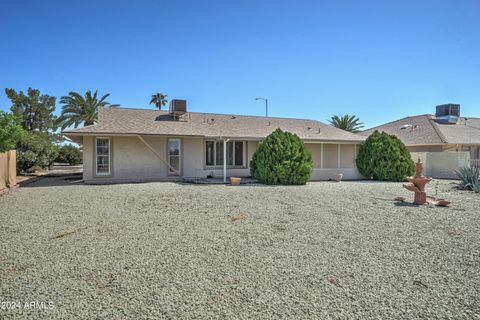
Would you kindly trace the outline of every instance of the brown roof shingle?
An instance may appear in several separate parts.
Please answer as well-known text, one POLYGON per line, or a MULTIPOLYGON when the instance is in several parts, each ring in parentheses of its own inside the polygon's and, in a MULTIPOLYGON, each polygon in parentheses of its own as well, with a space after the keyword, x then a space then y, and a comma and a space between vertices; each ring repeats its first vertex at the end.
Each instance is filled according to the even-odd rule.
POLYGON ((420 145, 443 144, 480 144, 480 118, 472 118, 460 117, 456 124, 448 124, 438 123, 433 115, 426 114, 416 116, 408 117, 381 125, 361 132, 360 134, 367 136, 374 132, 375 130, 382 131, 395 135, 407 145, 420 145))
POLYGON ((204 113, 190 112, 184 115, 181 119, 176 121, 165 111, 141 109, 115 108, 104 108, 100 111, 98 124, 62 132, 67 136, 73 136, 95 134, 124 134, 157 135, 200 136, 213 138, 220 137, 254 139, 263 139, 277 128, 297 134, 302 140, 338 141, 361 142, 365 140, 364 136, 351 133, 314 120, 282 118, 235 115, 204 113))

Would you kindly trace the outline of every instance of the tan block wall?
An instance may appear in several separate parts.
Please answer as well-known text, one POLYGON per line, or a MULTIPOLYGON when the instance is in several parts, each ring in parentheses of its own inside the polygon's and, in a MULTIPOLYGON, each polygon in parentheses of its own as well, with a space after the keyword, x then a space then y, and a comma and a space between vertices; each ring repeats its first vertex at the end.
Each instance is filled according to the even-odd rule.
MULTIPOLYGON (((145 145, 138 137, 113 137, 113 178, 117 180, 128 180, 132 179, 141 180, 153 180, 167 178, 167 169, 165 164, 150 150, 145 145)), ((143 136, 144 140, 158 153, 163 156, 163 160, 167 160, 166 155, 167 149, 166 142, 166 138, 162 137, 153 137, 143 136)))
MULTIPOLYGON (((86 181, 108 181, 112 180, 119 181, 123 180, 128 181, 155 180, 163 179, 167 177, 166 165, 162 162, 136 137, 110 137, 111 141, 111 175, 106 177, 104 176, 95 176, 95 160, 94 156, 95 150, 95 137, 87 137, 83 138, 83 179, 86 181)), ((144 136, 145 141, 151 146, 166 160, 166 138, 162 137, 148 137, 144 136)))
POLYGON ((455 170, 457 170, 461 167, 468 166, 470 157, 470 152, 411 152, 412 160, 417 161, 419 157, 424 164, 424 175, 435 178, 453 179, 457 179, 457 174, 456 176, 455 170))
POLYGON ((314 169, 312 175, 311 180, 313 181, 330 180, 334 180, 336 174, 341 173, 343 174, 343 180, 356 180, 365 179, 356 168, 341 168, 337 169, 333 168, 326 168, 324 169, 314 169))

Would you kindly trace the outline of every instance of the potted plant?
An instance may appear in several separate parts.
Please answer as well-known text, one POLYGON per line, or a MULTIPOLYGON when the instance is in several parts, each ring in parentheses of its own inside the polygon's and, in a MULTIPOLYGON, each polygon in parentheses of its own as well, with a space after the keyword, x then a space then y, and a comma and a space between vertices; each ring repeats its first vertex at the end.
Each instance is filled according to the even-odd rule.
POLYGON ((335 179, 337 182, 341 182, 341 181, 343 177, 343 173, 339 173, 335 174, 335 179))
POLYGON ((236 186, 240 185, 240 183, 242 179, 239 177, 230 177, 230 182, 232 186, 236 186))

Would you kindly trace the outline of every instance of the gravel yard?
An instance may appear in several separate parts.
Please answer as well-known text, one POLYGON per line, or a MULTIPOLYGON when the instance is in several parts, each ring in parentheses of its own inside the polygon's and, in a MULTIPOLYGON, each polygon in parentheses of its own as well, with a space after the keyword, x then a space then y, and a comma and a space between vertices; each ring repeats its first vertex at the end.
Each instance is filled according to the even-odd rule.
MULTIPOLYGON (((0 301, 0 319, 205 319, 209 318, 268 319, 290 318, 343 319, 391 318, 412 319, 480 319, 480 196, 474 193, 455 190, 451 181, 439 181, 438 194, 453 201, 452 208, 417 207, 392 201, 395 196, 406 196, 409 201, 414 196, 398 183, 346 182, 317 182, 293 187, 190 185, 159 183, 89 186, 74 183, 67 186, 54 186, 54 177, 0 197, 0 301), (6 302, 21 303, 18 308, 11 309, 6 302), (40 302, 35 306, 26 309, 25 302, 40 302)), ((435 181, 427 189, 435 194, 435 181)))

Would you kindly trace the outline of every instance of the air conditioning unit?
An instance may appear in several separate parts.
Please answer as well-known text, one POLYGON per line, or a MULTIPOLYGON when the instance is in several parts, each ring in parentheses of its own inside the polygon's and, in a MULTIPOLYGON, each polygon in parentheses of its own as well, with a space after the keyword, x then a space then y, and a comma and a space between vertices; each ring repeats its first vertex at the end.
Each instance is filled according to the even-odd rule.
POLYGON ((449 116, 454 116, 459 117, 460 115, 460 105, 458 104, 445 104, 441 105, 437 105, 436 108, 436 117, 449 116))
POLYGON ((169 108, 169 113, 175 116, 179 116, 185 114, 187 111, 187 104, 186 100, 174 99, 170 101, 169 108))

